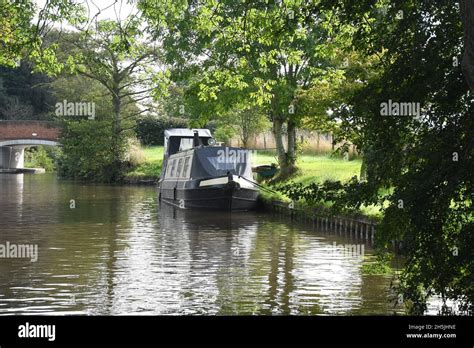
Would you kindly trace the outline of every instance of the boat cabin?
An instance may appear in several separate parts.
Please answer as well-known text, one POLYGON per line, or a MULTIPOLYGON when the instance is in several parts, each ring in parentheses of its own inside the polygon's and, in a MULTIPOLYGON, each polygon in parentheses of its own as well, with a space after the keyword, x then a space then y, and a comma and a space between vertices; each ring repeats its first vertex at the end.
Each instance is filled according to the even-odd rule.
POLYGON ((206 146, 210 145, 210 139, 213 139, 211 133, 208 129, 178 129, 169 129, 165 130, 164 149, 164 158, 165 160, 171 155, 184 150, 191 149, 197 145, 194 144, 195 140, 195 135, 197 132, 198 136, 199 145, 203 145, 206 146))

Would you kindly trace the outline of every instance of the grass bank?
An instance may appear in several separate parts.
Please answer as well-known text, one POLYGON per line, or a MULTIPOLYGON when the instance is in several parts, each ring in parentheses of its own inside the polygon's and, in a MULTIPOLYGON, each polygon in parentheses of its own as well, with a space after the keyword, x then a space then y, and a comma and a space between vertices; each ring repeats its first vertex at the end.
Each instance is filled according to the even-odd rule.
POLYGON ((130 183, 152 183, 157 181, 161 173, 162 168, 163 154, 163 150, 164 150, 162 146, 151 146, 149 147, 143 147, 144 162, 140 164, 131 171, 126 174, 125 178, 125 182, 130 183))
MULTIPOLYGON (((314 182, 321 183, 327 180, 345 182, 355 176, 359 177, 362 163, 362 160, 357 158, 349 161, 344 159, 327 155, 316 155, 304 154, 299 156, 297 163, 299 170, 297 175, 289 180, 289 182, 300 183, 306 185, 314 182)), ((277 163, 277 159, 275 153, 270 151, 257 151, 255 162, 257 165, 277 163)), ((362 206, 360 210, 359 214, 374 219, 378 219, 382 216, 380 207, 374 206, 362 206)), ((269 201, 273 199, 289 202, 291 201, 281 193, 271 194, 263 192, 261 197, 265 200, 269 201)), ((329 202, 325 202, 316 208, 326 209, 330 209, 333 203, 329 202)), ((297 202, 304 207, 308 207, 304 201, 297 202)))

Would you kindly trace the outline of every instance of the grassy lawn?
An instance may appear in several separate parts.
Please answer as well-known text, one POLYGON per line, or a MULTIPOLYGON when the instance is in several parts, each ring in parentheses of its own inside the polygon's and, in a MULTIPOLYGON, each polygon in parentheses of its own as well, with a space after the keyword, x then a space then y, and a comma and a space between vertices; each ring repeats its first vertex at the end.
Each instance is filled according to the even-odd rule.
MULTIPOLYGON (((308 184, 315 181, 318 182, 324 182, 325 180, 342 181, 346 181, 355 176, 359 176, 362 162, 359 158, 351 161, 347 161, 339 158, 332 158, 328 155, 301 155, 297 161, 297 165, 300 169, 300 173, 291 181, 299 183, 308 184)), ((254 160, 256 165, 278 163, 274 153, 267 151, 257 151, 256 159, 254 160)))
POLYGON ((160 161, 160 163, 163 159, 163 153, 164 149, 163 146, 151 146, 147 147, 144 147, 143 150, 146 160, 146 162, 151 162, 160 161))
POLYGON ((162 167, 163 153, 163 146, 151 146, 149 147, 144 147, 143 151, 145 158, 145 162, 137 167, 126 175, 126 180, 130 181, 139 180, 157 180, 160 175, 162 167))

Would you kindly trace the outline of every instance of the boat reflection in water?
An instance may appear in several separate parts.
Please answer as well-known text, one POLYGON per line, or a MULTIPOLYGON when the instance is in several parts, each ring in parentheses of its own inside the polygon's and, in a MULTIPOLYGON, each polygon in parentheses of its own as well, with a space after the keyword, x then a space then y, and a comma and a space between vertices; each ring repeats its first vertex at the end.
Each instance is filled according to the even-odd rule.
POLYGON ((183 248, 189 252, 188 256, 201 258, 206 262, 215 259, 214 256, 222 257, 223 266, 226 267, 234 256, 245 256, 238 261, 246 261, 250 253, 250 249, 256 237, 259 225, 259 219, 257 214, 252 212, 244 212, 233 213, 229 211, 206 211, 191 209, 183 209, 164 203, 159 204, 160 226, 164 236, 173 238, 174 242, 179 243, 176 247, 183 248))

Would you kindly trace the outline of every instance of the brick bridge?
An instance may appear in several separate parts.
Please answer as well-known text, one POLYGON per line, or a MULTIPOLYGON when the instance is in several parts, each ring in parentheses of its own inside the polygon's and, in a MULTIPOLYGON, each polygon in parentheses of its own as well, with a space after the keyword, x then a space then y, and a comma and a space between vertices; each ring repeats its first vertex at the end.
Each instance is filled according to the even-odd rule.
POLYGON ((23 168, 24 164, 24 149, 30 146, 41 145, 55 146, 59 145, 58 141, 60 129, 57 123, 44 121, 0 121, 0 169, 12 169, 23 168))

